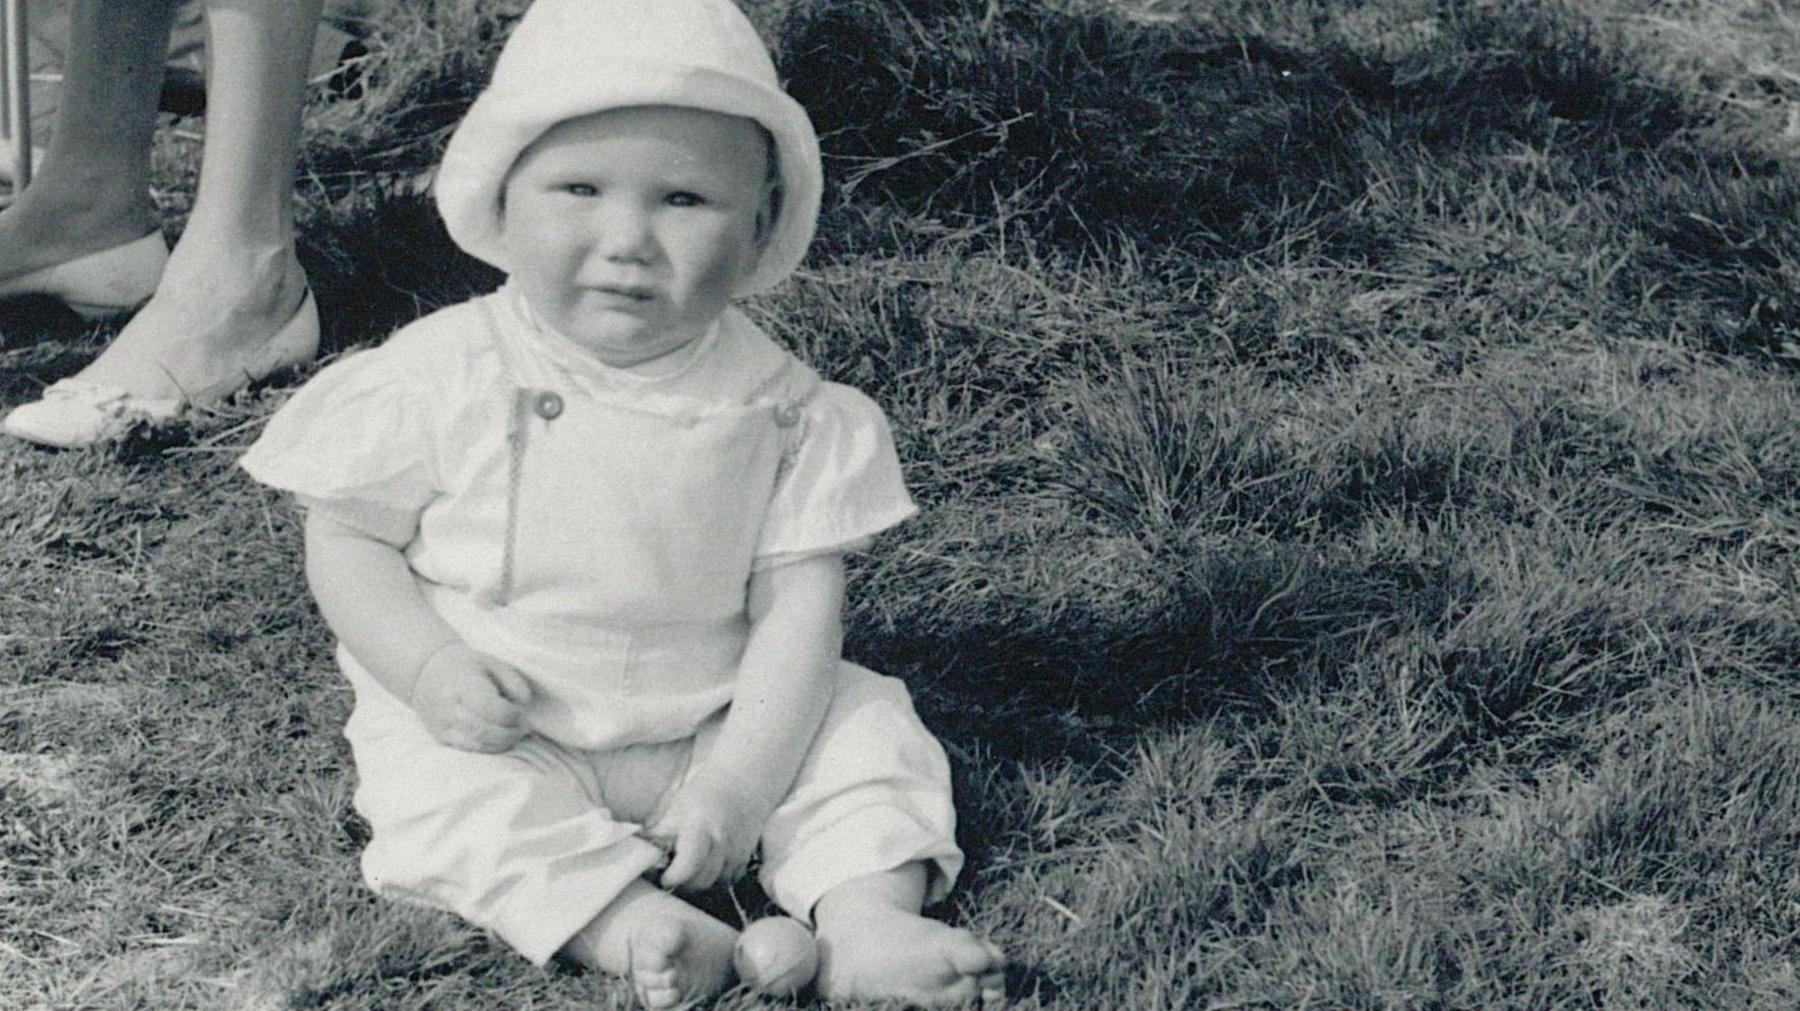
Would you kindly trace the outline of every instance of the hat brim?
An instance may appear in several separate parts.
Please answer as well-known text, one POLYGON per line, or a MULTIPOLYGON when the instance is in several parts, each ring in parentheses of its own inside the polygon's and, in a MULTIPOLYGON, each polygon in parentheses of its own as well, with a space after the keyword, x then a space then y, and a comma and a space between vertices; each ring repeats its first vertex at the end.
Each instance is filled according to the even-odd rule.
POLYGON ((787 277, 800 264, 813 237, 822 194, 819 147, 814 130, 805 110, 784 92, 761 81, 705 68, 613 65, 602 82, 585 75, 579 80, 540 78, 529 86, 487 91, 477 99, 449 141, 434 184, 436 202, 451 237, 466 252, 506 272, 512 271, 504 241, 503 186, 523 151, 560 122, 612 109, 664 105, 696 108, 747 118, 763 126, 773 139, 781 190, 780 205, 758 262, 733 294, 740 296, 766 290, 787 277))

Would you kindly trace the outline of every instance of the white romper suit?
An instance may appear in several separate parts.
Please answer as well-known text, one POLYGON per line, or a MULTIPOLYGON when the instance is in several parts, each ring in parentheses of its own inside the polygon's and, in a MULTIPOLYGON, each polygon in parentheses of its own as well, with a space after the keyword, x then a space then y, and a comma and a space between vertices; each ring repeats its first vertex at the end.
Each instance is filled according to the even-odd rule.
MULTIPOLYGON (((752 571, 811 554, 852 549, 913 513, 882 412, 858 391, 821 380, 735 309, 654 377, 608 368, 532 321, 522 299, 508 287, 411 323, 382 345, 327 366, 279 411, 241 462, 254 477, 402 549, 428 601, 470 646, 516 667, 533 685, 523 742, 498 756, 439 745, 405 704, 386 691, 340 646, 336 655, 357 699, 346 730, 359 772, 354 804, 373 829, 362 869, 378 893, 444 908, 494 932, 540 965, 663 854, 639 835, 717 736, 747 634, 746 589, 752 571)), ((818 898, 839 882, 921 860, 931 867, 931 899, 943 896, 961 869, 945 754, 918 720, 903 684, 844 661, 832 706, 788 796, 775 810, 762 837, 761 884, 785 911, 806 920, 818 898)))

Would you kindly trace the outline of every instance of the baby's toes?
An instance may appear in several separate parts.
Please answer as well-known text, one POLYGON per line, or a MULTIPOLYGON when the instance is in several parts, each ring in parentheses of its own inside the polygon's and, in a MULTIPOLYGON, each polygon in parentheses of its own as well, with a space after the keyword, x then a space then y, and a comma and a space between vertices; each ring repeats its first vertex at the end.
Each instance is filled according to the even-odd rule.
POLYGON ((680 988, 674 984, 654 986, 634 980, 633 987, 639 1002, 644 1008, 660 1011, 678 1007, 685 1002, 680 988))
POLYGON ((630 980, 639 999, 647 1008, 658 1009, 672 1007, 682 1002, 681 956, 688 943, 684 926, 678 922, 657 922, 646 925, 632 935, 629 952, 630 980))
POLYGON ((738 933, 727 926, 691 910, 688 914, 644 923, 631 934, 628 952, 628 975, 639 1000, 647 1007, 659 1011, 718 994, 730 984, 731 956, 738 933))
POLYGON ((1003 969, 1005 962, 1003 954, 997 946, 968 930, 957 929, 947 938, 942 950, 946 960, 956 974, 971 977, 980 977, 1003 969))
POLYGON ((966 930, 958 930, 944 952, 946 961, 955 977, 959 977, 954 988, 967 999, 978 998, 984 1002, 997 1002, 1004 999, 1005 985, 1005 955, 996 945, 966 930))
POLYGON ((1005 971, 1003 965, 979 976, 977 980, 980 1001, 984 1004, 997 1005, 1003 1003, 1006 997, 1005 971))

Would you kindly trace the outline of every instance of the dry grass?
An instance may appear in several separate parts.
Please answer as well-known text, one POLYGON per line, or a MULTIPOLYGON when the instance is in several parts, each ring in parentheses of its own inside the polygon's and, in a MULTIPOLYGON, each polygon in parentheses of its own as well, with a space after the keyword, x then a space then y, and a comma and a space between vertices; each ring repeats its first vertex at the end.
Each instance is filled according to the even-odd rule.
MULTIPOLYGON (((971 878, 944 914, 993 934, 1014 956, 1022 1008, 1792 1008, 1800 998, 1792 941, 1800 927, 1800 728, 1792 672, 1800 654, 1799 195, 1789 119, 1799 22, 1779 4, 1723 0, 1502 3, 1129 0, 796 0, 753 7, 823 129, 833 186, 818 254, 792 285, 750 307, 782 341, 887 407, 923 514, 855 564, 849 652, 908 681, 955 757, 971 878)), ((0 1005, 24 1008, 626 1007, 618 987, 564 968, 542 973, 449 918, 373 902, 358 885, 348 757, 337 735, 348 701, 299 578, 294 512, 236 474, 230 460, 284 394, 284 380, 185 426, 114 449, 61 455, 0 446, 0 1005)), ((450 247, 414 188, 519 6, 420 0, 377 17, 361 96, 318 101, 301 192, 305 255, 341 348, 380 339, 393 323, 493 282, 450 247)), ((10 403, 80 364, 105 335, 14 307, 1 318, 0 398, 10 403)), ((194 152, 175 139, 163 150, 167 204, 180 219, 194 152)))

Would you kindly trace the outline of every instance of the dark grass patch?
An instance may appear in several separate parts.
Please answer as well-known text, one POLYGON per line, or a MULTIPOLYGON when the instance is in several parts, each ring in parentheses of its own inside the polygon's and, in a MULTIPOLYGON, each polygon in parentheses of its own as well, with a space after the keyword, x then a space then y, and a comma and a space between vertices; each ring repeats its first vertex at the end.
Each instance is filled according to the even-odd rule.
POLYGON ((1800 360, 1795 320, 1800 307, 1800 230, 1795 224, 1800 207, 1800 185, 1791 169, 1766 178, 1733 177, 1714 168, 1694 173, 1662 173, 1621 208, 1625 222, 1656 243, 1634 268, 1634 284, 1644 299, 1662 307, 1675 325, 1691 332, 1694 343, 1707 349, 1782 361, 1791 366, 1800 360))
MULTIPOLYGON (((1566 137, 1574 150, 1612 160, 1658 149, 1697 114, 1621 65, 1614 41, 1569 8, 1513 4, 1438 12, 1370 34, 1348 30, 1351 18, 1315 17, 1309 29, 1273 27, 1259 13, 1224 9, 1194 18, 1143 18, 1105 5, 1012 4, 922 0, 893 7, 859 2, 797 4, 781 26, 779 51, 792 89, 819 122, 840 202, 873 186, 882 202, 945 221, 977 221, 1002 213, 1059 242, 1080 247, 1119 232, 1137 239, 1241 254, 1282 240, 1291 225, 1283 210, 1305 206, 1325 237, 1365 248, 1369 237, 1329 226, 1329 214, 1347 208, 1381 179, 1370 175, 1363 151, 1371 140, 1420 144, 1436 159, 1504 137, 1531 144, 1566 137)), ((828 257, 858 233, 856 218, 833 219, 823 248, 828 257)))
POLYGON ((504 278, 498 272, 462 252, 450 240, 428 196, 395 192, 375 182, 362 182, 318 212, 308 229, 307 245, 313 254, 307 263, 309 278, 319 298, 321 318, 332 321, 321 338, 326 354, 377 339, 434 310, 496 288, 504 278), (371 220, 382 222, 378 230, 367 227, 371 220))
POLYGON ((0 370, 0 403, 10 405, 37 398, 49 383, 79 371, 117 330, 112 324, 86 324, 73 314, 63 311, 59 305, 36 299, 19 299, 0 304, 0 349, 4 349, 7 367, 0 370))
POLYGON ((1531 136, 1551 127, 1550 119, 1575 128, 1577 147, 1653 150, 1667 141, 1698 112, 1643 78, 1629 61, 1623 60, 1617 37, 1577 4, 1502 3, 1441 8, 1425 18, 1360 37, 1334 25, 1340 43, 1325 54, 1360 105, 1397 107, 1417 123, 1422 140, 1455 144, 1491 131, 1531 136))
POLYGON ((1283 173, 1275 166, 1302 160, 1317 169, 1342 147, 1335 98, 1308 75, 1296 77, 1302 58, 1257 40, 1208 37, 1180 26, 1141 24, 1095 12, 1052 10, 1046 6, 939 2, 892 7, 858 2, 799 5, 782 28, 781 53, 791 92, 815 114, 840 200, 867 189, 912 213, 951 220, 980 218, 1023 195, 1025 218, 1033 229, 1080 245, 1120 229, 1135 237, 1186 243, 1237 231, 1241 221, 1289 196, 1282 181, 1318 173, 1283 173))

